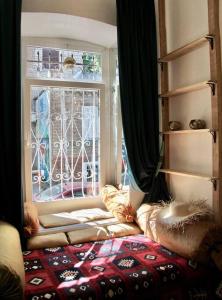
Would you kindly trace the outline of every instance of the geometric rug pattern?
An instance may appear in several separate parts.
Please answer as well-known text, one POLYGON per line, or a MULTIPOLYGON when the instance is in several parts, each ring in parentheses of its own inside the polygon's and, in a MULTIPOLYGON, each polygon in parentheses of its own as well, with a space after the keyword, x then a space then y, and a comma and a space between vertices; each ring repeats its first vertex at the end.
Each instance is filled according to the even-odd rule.
POLYGON ((56 299, 107 300, 107 299, 124 300, 124 299, 131 300, 186 300, 193 299, 198 300, 217 299, 215 293, 219 280, 218 274, 213 267, 204 267, 192 261, 188 261, 142 235, 137 235, 102 241, 73 245, 62 247, 48 248, 24 252, 24 264, 26 275, 26 282, 25 299, 33 300, 56 299))

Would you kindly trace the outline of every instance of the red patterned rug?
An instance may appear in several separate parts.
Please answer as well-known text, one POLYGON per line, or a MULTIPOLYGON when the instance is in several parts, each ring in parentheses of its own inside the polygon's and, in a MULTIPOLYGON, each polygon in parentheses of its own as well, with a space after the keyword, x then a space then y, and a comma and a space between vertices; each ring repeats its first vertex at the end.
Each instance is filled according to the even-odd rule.
POLYGON ((86 300, 119 299, 174 300, 183 300, 194 299, 196 300, 215 299, 215 288, 218 283, 217 275, 214 269, 205 268, 195 263, 182 258, 158 244, 153 242, 141 235, 137 235, 103 241, 72 245, 63 247, 51 248, 24 252, 24 260, 26 275, 26 284, 25 299, 39 300, 48 299, 71 299, 86 300))

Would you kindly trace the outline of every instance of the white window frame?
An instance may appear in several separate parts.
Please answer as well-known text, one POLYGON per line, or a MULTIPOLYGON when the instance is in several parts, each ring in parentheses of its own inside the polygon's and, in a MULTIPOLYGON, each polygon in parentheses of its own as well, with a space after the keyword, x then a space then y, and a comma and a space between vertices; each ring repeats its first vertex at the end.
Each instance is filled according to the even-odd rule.
MULTIPOLYGON (((32 189, 31 166, 32 161, 31 144, 31 134, 30 130, 31 118, 31 86, 64 87, 73 88, 96 89, 100 89, 100 172, 100 188, 107 183, 112 182, 113 170, 110 166, 111 166, 114 159, 111 149, 113 147, 112 138, 112 128, 111 107, 109 81, 109 50, 95 46, 91 46, 84 47, 85 43, 80 42, 76 44, 74 41, 69 42, 69 46, 64 43, 64 39, 24 38, 22 45, 22 67, 23 89, 23 123, 24 145, 23 149, 24 153, 24 159, 23 164, 24 168, 24 181, 25 201, 32 201, 32 189), (94 82, 60 81, 40 79, 26 79, 26 46, 31 44, 46 47, 65 47, 67 48, 87 51, 102 52, 103 70, 103 82, 100 83, 94 82)), ((73 209, 71 210, 87 207, 103 207, 100 195, 95 197, 90 197, 70 199, 69 201, 63 199, 46 203, 42 202, 40 203, 34 202, 38 209, 40 214, 50 213, 73 209)))

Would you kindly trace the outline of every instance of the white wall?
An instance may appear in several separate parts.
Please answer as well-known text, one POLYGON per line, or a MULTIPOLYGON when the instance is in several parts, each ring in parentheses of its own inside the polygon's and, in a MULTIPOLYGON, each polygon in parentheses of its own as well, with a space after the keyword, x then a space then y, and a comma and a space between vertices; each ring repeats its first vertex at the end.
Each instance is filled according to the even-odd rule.
POLYGON ((22 5, 22 12, 44 12, 66 14, 73 15, 82 17, 89 18, 96 20, 113 25, 117 24, 116 23, 116 4, 115 0, 23 0, 22 5))
MULTIPOLYGON (((167 46, 169 52, 208 33, 208 21, 207 0, 166 0, 166 7, 167 46)), ((170 137, 170 168, 193 172, 208 175, 212 175, 212 139, 210 134, 191 134, 177 135, 170 137)), ((210 79, 209 54, 209 47, 206 43, 204 46, 180 58, 169 64, 169 77, 170 89, 180 87, 210 79)), ((211 128, 211 100, 209 88, 203 90, 194 92, 176 97, 170 99, 170 120, 177 120, 182 123, 184 129, 189 129, 189 124, 190 120, 196 118, 205 120, 208 128, 211 128)), ((212 204, 212 184, 206 181, 173 175, 170 180, 172 193, 175 198, 187 200, 192 199, 207 199, 209 204, 212 204)))
POLYGON ((21 29, 22 37, 31 37, 60 38, 65 38, 74 40, 83 41, 99 45, 108 48, 116 47, 117 43, 117 35, 116 26, 105 23, 95 20, 83 17, 58 13, 34 12, 23 12, 22 15, 21 29))

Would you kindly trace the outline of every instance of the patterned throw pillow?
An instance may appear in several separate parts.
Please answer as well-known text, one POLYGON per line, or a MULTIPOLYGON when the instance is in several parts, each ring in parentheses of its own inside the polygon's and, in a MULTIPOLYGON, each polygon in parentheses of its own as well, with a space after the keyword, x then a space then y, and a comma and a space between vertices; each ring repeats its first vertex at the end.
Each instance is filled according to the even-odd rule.
POLYGON ((129 223, 134 221, 134 214, 135 214, 134 210, 129 202, 128 191, 123 191, 119 190, 113 186, 111 185, 106 185, 102 188, 101 192, 103 201, 106 207, 113 215, 115 217, 121 222, 125 222, 129 223))

